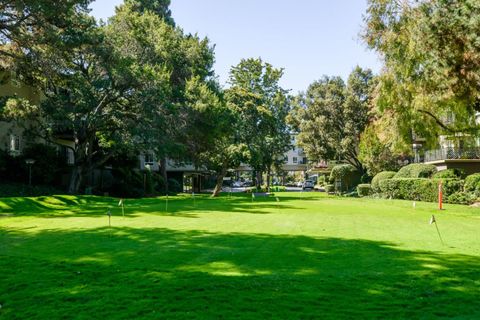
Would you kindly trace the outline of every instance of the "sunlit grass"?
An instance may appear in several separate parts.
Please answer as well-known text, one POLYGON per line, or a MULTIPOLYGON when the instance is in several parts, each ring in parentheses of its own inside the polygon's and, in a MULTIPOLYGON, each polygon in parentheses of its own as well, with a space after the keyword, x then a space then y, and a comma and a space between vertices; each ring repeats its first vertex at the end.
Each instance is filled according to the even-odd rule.
POLYGON ((480 276, 480 209, 449 205, 441 213, 433 203, 417 203, 415 209, 409 201, 336 198, 317 193, 278 193, 279 203, 274 198, 253 200, 247 195, 235 195, 212 199, 206 195, 170 197, 166 211, 166 197, 125 201, 125 218, 118 204, 118 199, 89 196, 63 196, 28 198, 0 198, 0 319, 80 318, 132 319, 145 318, 252 318, 304 319, 309 318, 461 318, 472 319, 480 317, 480 276), (432 214, 436 215, 439 229, 445 244, 441 243, 434 225, 428 224, 432 214), (110 228, 107 211, 112 213, 110 228))

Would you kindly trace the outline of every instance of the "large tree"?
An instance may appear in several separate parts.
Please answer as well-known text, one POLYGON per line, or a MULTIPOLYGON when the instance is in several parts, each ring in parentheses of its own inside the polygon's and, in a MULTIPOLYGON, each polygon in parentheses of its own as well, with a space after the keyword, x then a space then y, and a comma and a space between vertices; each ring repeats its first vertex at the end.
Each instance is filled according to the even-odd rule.
MULTIPOLYGON (((193 151, 201 136, 197 135, 191 135, 187 137, 192 128, 190 116, 195 115, 193 108, 196 102, 191 99, 197 93, 207 94, 208 90, 213 90, 216 85, 213 80, 213 73, 212 68, 214 59, 213 50, 209 43, 208 39, 201 39, 196 36, 184 33, 180 28, 176 28, 166 17, 163 9, 159 11, 152 7, 157 5, 163 8, 170 1, 160 1, 152 2, 132 0, 117 8, 116 15, 110 19, 108 31, 117 51, 123 56, 132 61, 142 69, 156 74, 161 85, 152 83, 143 93, 142 105, 150 111, 150 116, 143 119, 145 123, 144 130, 140 132, 145 143, 144 148, 153 151, 161 161, 161 169, 168 190, 168 178, 166 172, 167 157, 180 161, 196 159, 186 159, 197 153, 193 151)), ((209 99, 209 97, 197 97, 202 98, 209 99)))
POLYGON ((283 70, 275 68, 259 59, 244 59, 236 66, 232 67, 230 74, 231 87, 227 93, 227 100, 232 110, 239 115, 241 124, 238 128, 239 140, 248 146, 249 159, 248 163, 257 173, 257 186, 260 186, 262 173, 267 172, 267 188, 270 188, 270 176, 273 166, 279 161, 283 161, 283 155, 290 147, 290 131, 286 121, 290 108, 290 100, 285 89, 280 86, 279 82, 283 74, 283 70))
POLYGON ((381 111, 388 109, 398 122, 400 132, 406 140, 411 139, 412 131, 432 141, 440 134, 453 134, 457 132, 477 134, 479 129, 474 116, 480 109, 480 45, 478 33, 480 26, 480 2, 476 0, 430 0, 408 1, 386 0, 369 0, 365 20, 364 38, 370 47, 379 53, 384 62, 377 99, 377 105, 381 111), (453 122, 444 121, 448 118, 455 118, 453 122))
POLYGON ((373 84, 373 74, 369 69, 365 70, 357 66, 350 75, 347 84, 339 77, 324 77, 310 85, 306 93, 296 98, 296 107, 292 112, 290 118, 299 131, 298 142, 304 149, 309 158, 316 161, 325 160, 345 160, 362 172, 364 168, 358 157, 358 147, 361 134, 370 120, 370 109, 373 84))
POLYGON ((50 73, 48 67, 54 62, 58 55, 53 55, 49 61, 43 59, 44 51, 49 51, 49 54, 54 54, 48 48, 53 45, 57 47, 70 48, 77 46, 79 30, 89 29, 93 23, 93 19, 87 15, 89 0, 69 0, 57 2, 46 0, 30 0, 14 1, 0 0, 0 73, 14 76, 3 77, 8 81, 17 81, 31 85, 37 85, 38 77, 48 77, 50 73))
POLYGON ((89 177, 94 169, 101 166, 114 156, 136 145, 135 141, 139 126, 146 113, 141 102, 143 93, 146 87, 153 84, 161 88, 156 74, 142 68, 118 54, 106 35, 104 28, 94 26, 78 33, 78 45, 67 50, 52 45, 44 47, 45 53, 41 58, 46 61, 50 59, 49 51, 60 58, 48 67, 51 77, 42 79, 39 86, 43 97, 39 105, 34 106, 22 99, 12 98, 7 103, 5 114, 23 124, 28 124, 36 134, 48 141, 57 141, 61 139, 74 142, 72 147, 75 159, 68 191, 77 194, 85 177, 89 177))
POLYGON ((36 106, 14 97, 8 101, 5 115, 31 126, 45 140, 56 141, 60 138, 73 142, 75 162, 69 189, 73 193, 78 192, 86 177, 113 157, 127 151, 141 151, 152 150, 163 156, 175 149, 180 153, 187 148, 181 139, 188 123, 189 103, 186 92, 189 83, 193 78, 205 84, 212 74, 213 53, 206 39, 202 40, 194 36, 186 35, 154 10, 146 9, 141 13, 132 1, 118 8, 108 25, 97 25, 94 19, 85 14, 80 13, 75 16, 85 27, 62 32, 71 36, 32 45, 28 53, 33 52, 35 65, 30 74, 16 69, 18 77, 27 76, 34 78, 36 87, 41 91, 43 98, 40 104, 36 106))

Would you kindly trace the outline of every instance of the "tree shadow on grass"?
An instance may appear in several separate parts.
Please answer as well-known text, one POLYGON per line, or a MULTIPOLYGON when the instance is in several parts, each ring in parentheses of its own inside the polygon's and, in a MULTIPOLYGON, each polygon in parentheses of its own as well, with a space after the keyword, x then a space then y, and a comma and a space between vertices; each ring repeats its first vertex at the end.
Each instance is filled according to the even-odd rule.
MULTIPOLYGON (((298 198, 281 198, 280 202, 276 202, 276 198, 259 198, 252 201, 249 195, 223 195, 219 198, 210 198, 209 195, 202 194, 195 196, 195 201, 191 195, 182 195, 169 197, 167 208, 165 197, 137 199, 128 199, 124 201, 126 217, 133 217, 140 214, 150 214, 183 217, 195 217, 198 212, 231 212, 257 214, 277 213, 287 209, 293 209, 302 210, 298 205, 293 206, 288 204, 293 200, 298 200, 298 198)), ((75 216, 92 217, 104 215, 109 211, 116 215, 123 215, 122 211, 118 204, 119 199, 106 197, 86 196, 75 196, 58 195, 54 196, 30 198, 24 197, 0 199, 0 216, 35 216, 48 218, 53 217, 62 217, 66 218, 75 216)))
POLYGON ((2 276, 0 283, 0 319, 62 318, 66 317, 122 319, 129 318, 200 318, 297 319, 320 318, 324 319, 447 318, 455 317, 472 319, 480 317, 480 285, 478 276, 480 257, 464 255, 402 250, 387 242, 299 236, 278 236, 263 234, 225 234, 190 231, 183 232, 166 229, 101 228, 75 231, 48 230, 32 233, 9 229, 0 229, 0 269, 2 276))

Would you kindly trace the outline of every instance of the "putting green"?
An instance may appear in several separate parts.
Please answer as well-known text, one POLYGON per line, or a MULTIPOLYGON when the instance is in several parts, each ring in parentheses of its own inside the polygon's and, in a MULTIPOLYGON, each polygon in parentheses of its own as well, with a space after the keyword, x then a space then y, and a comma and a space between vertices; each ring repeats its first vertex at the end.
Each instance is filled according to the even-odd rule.
POLYGON ((325 319, 457 318, 474 319, 480 316, 480 209, 456 205, 445 205, 446 210, 439 212, 434 203, 417 203, 413 209, 412 202, 368 199, 337 198, 318 193, 277 193, 279 202, 274 198, 252 200, 248 195, 238 194, 212 199, 205 195, 197 195, 194 203, 190 195, 171 196, 165 213, 165 197, 125 201, 125 218, 116 198, 62 196, 31 198, 0 198, 0 319, 90 318, 123 319, 178 318, 298 319, 319 318, 325 319), (445 245, 441 243, 435 225, 428 224, 433 213, 445 245), (111 229, 108 226, 107 210, 112 212, 111 229))

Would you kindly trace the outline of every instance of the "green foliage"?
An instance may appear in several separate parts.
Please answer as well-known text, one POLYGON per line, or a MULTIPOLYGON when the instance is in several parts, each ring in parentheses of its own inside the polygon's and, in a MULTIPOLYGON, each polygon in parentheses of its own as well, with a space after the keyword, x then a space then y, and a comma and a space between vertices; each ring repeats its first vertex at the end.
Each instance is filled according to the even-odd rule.
POLYGON ((385 119, 379 120, 369 125, 362 134, 361 137, 359 147, 359 159, 367 170, 369 175, 374 176, 380 172, 385 171, 396 171, 400 169, 399 160, 401 164, 407 153, 404 146, 396 141, 395 134, 392 129, 396 126, 389 125, 384 114, 385 119))
POLYGON ((248 150, 248 158, 246 162, 258 172, 271 171, 273 167, 282 165, 284 152, 290 148, 290 130, 286 123, 286 118, 290 111, 290 99, 286 90, 281 87, 279 83, 284 70, 274 68, 271 64, 264 62, 260 59, 243 59, 239 64, 233 67, 230 72, 230 80, 231 86, 226 93, 226 99, 230 110, 238 117, 236 128, 236 140, 246 146, 248 150))
POLYGON ((363 197, 365 196, 369 196, 372 192, 372 188, 370 184, 359 184, 357 187, 357 192, 358 196, 363 197))
POLYGON ((365 20, 366 24, 364 38, 370 47, 377 50, 382 57, 385 64, 379 81, 377 103, 380 109, 389 111, 397 117, 396 129, 400 131, 406 141, 410 140, 412 131, 430 141, 436 140, 439 134, 446 133, 453 134, 457 132, 478 133, 478 126, 475 122, 475 114, 480 108, 480 93, 478 82, 480 75, 480 59, 476 58, 480 49, 478 38, 478 17, 480 13, 480 2, 476 0, 458 0, 446 1, 440 0, 424 1, 369 0, 365 20), (443 119, 453 115, 454 121, 447 123, 443 119))
POLYGON ((390 198, 399 199, 423 201, 434 202, 438 201, 438 185, 440 181, 442 182, 444 198, 448 200, 449 196, 457 192, 461 192, 463 189, 463 181, 456 179, 442 179, 410 178, 394 178, 392 179, 386 179, 379 182, 380 192, 385 196, 390 198))
POLYGON ((171 15, 171 12, 169 8, 171 0, 125 0, 125 4, 129 5, 133 11, 140 12, 138 13, 143 14, 147 11, 150 11, 164 20, 169 24, 174 25, 174 21, 171 15))
POLYGON ((447 197, 447 201, 448 203, 457 204, 461 204, 468 205, 474 203, 477 198, 473 193, 469 192, 455 192, 447 197))
POLYGON ((333 167, 330 176, 330 182, 334 182, 338 180, 341 181, 341 190, 336 191, 347 191, 354 186, 359 183, 360 177, 355 167, 349 164, 340 164, 342 165, 337 165, 333 167))
POLYGON ((32 185, 49 185, 60 189, 61 181, 61 175, 67 170, 66 160, 59 153, 56 147, 43 144, 32 144, 26 146, 21 156, 11 156, 8 152, 0 150, 0 172, 1 182, 11 182, 28 184, 29 174, 29 166, 25 163, 26 159, 31 159, 36 162, 31 166, 32 185))
POLYGON ((296 98, 296 105, 289 118, 292 125, 299 130, 298 141, 301 147, 303 147, 308 157, 313 160, 330 159, 344 159, 356 167, 360 172, 364 170, 358 158, 358 148, 359 138, 369 121, 369 112, 371 101, 371 91, 375 82, 371 70, 366 70, 356 67, 350 75, 347 84, 339 77, 324 77, 310 85, 305 94, 296 98))
POLYGON ((465 178, 465 191, 474 193, 478 195, 480 195, 480 173, 477 173, 470 175, 465 178))
POLYGON ((453 169, 448 169, 439 171, 434 174, 433 177, 433 178, 438 179, 462 179, 466 177, 466 174, 464 170, 455 168, 451 168, 453 169))
POLYGON ((335 192, 335 186, 332 184, 327 184, 325 187, 325 192, 327 193, 331 193, 335 192))
POLYGON ((380 191, 380 183, 382 180, 389 179, 393 178, 396 174, 396 172, 392 171, 385 171, 378 173, 372 180, 371 185, 373 193, 379 193, 380 191))
MULTIPOLYGON (((267 186, 263 186, 259 188, 257 187, 250 187, 245 189, 245 192, 248 193, 263 193, 267 192, 267 186)), ((284 186, 271 186, 270 188, 270 192, 284 192, 286 191, 286 187, 284 186)))
POLYGON ((424 164, 420 163, 413 163, 415 164, 410 164, 401 168, 397 173, 394 178, 429 178, 433 176, 433 174, 437 172, 437 168, 433 165, 424 164))
MULTIPOLYGON (((58 194, 62 194, 63 191, 52 186, 44 185, 34 185, 30 186, 26 184, 5 184, 3 180, 1 185, 0 183, 0 197, 32 197, 53 195, 58 194)), ((1 207, 0 210, 1 213, 1 207)))

